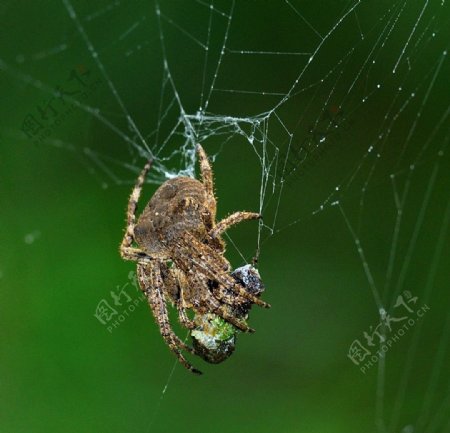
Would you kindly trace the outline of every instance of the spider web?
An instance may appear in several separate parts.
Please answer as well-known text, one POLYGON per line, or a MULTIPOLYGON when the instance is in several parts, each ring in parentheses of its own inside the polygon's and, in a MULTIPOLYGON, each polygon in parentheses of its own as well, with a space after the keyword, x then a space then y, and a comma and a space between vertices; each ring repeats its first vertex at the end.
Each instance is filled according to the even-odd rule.
MULTIPOLYGON (((392 355, 401 369, 389 369, 393 348, 376 359, 376 383, 366 382, 373 392, 373 423, 365 428, 380 432, 442 432, 450 429, 450 381, 444 365, 448 365, 448 297, 441 295, 442 269, 448 254, 448 229, 450 214, 448 165, 449 117, 447 76, 449 72, 447 49, 449 18, 447 1, 345 1, 323 5, 296 1, 256 2, 204 1, 137 3, 134 9, 121 0, 96 2, 96 7, 71 0, 62 0, 59 16, 65 27, 57 29, 37 48, 0 54, 0 68, 16 83, 36 90, 48 100, 61 97, 85 115, 84 122, 93 131, 85 147, 69 134, 47 126, 48 136, 16 128, 2 128, 3 136, 32 140, 43 146, 57 147, 76 156, 103 188, 131 185, 148 157, 154 160, 148 182, 156 184, 179 175, 195 176, 196 163, 195 144, 201 142, 216 164, 237 159, 259 172, 257 181, 240 191, 251 194, 264 217, 257 230, 252 251, 243 251, 229 238, 244 263, 249 261, 255 251, 262 253, 279 237, 313 225, 316 219, 332 216, 335 235, 354 252, 354 259, 364 277, 364 294, 373 314, 364 328, 353 329, 348 342, 394 313, 399 296, 407 291, 433 309, 434 331, 441 333, 434 344, 424 344, 430 333, 424 320, 412 327, 405 353, 392 355), (88 83, 100 82, 99 93, 82 99, 74 92, 63 92, 45 75, 48 64, 72 65, 74 52, 86 53, 81 74, 88 83), (100 144, 95 140, 96 131, 109 135, 109 143, 100 144), (419 387, 413 380, 418 369, 426 378, 419 387), (133 103, 141 93, 140 107, 133 103)), ((385 326, 379 333, 379 350, 391 332, 385 326)), ((8 17, 8 5, 0 12, 8 17)), ((166 382, 158 406, 168 387, 166 382)))

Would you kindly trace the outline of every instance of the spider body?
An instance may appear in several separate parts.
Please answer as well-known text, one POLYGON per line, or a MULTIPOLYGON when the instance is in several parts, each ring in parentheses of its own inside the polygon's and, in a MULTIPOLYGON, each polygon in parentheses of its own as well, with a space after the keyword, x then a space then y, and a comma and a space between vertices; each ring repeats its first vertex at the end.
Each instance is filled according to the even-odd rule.
MULTIPOLYGON (((157 255, 167 251, 169 245, 174 244, 183 239, 185 232, 189 233, 201 242, 206 241, 208 233, 213 226, 215 218, 215 204, 208 199, 205 189, 200 181, 187 177, 178 177, 167 181, 156 191, 139 218, 134 231, 136 243, 150 255, 157 255)), ((219 236, 213 242, 219 249, 224 247, 219 236)))
POLYGON ((231 266, 224 256, 225 245, 220 235, 231 226, 244 220, 261 218, 259 214, 248 212, 236 212, 216 224, 216 200, 214 196, 212 170, 207 157, 202 147, 197 145, 202 181, 186 177, 180 177, 166 181, 158 189, 150 200, 136 223, 135 215, 142 186, 151 164, 147 163, 140 175, 129 199, 127 217, 127 228, 120 249, 123 259, 137 261, 137 274, 141 289, 146 295, 162 335, 169 347, 183 365, 194 373, 198 373, 183 356, 182 349, 196 355, 195 351, 176 336, 170 325, 166 303, 169 302, 177 308, 180 323, 192 331, 196 326, 186 312, 190 310, 197 315, 214 314, 242 331, 251 331, 242 315, 234 313, 240 306, 254 303, 265 307, 269 307, 230 274, 231 266))

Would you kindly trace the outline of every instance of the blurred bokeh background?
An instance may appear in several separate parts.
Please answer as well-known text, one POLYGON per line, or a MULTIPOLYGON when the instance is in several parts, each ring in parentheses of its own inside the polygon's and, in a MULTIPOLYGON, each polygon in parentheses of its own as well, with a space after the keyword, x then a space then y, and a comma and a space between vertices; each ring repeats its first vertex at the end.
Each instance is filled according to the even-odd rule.
MULTIPOLYGON (((159 1, 15 1, 0 1, 0 339, 0 432, 15 432, 321 432, 433 433, 450 431, 449 323, 449 118, 448 3, 437 1, 330 1, 159 1), (162 341, 149 309, 133 286, 134 264, 121 261, 118 250, 124 227, 126 202, 136 175, 151 152, 156 162, 142 197, 147 201, 162 180, 181 172, 194 175, 193 143, 201 140, 214 165, 219 219, 236 210, 262 210, 265 226, 250 222, 230 230, 227 256, 235 267, 251 261, 259 248, 259 269, 267 288, 264 298, 272 304, 272 310, 252 309, 250 323, 258 332, 239 336, 236 352, 224 364, 212 365, 190 358, 205 375, 197 378, 179 366, 162 341)), ((186 335, 172 318, 178 334, 186 335)))

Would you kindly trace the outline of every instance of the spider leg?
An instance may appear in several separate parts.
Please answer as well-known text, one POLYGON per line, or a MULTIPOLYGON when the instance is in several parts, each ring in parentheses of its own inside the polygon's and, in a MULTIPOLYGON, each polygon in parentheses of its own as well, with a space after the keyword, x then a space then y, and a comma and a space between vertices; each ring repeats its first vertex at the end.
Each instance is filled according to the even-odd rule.
POLYGON ((214 194, 214 188, 213 171, 207 156, 203 148, 200 144, 197 144, 196 149, 198 154, 202 181, 207 197, 207 207, 211 214, 211 222, 213 226, 216 216, 216 200, 214 194))
POLYGON ((206 190, 208 194, 214 198, 214 191, 213 176, 212 169, 207 156, 203 148, 200 144, 197 144, 196 149, 198 154, 203 185, 204 185, 206 190))
MULTIPOLYGON (((188 316, 185 301, 185 295, 184 290, 187 286, 187 282, 183 272, 176 268, 177 267, 170 268, 166 266, 165 271, 162 271, 163 280, 165 287, 165 293, 169 293, 172 301, 176 306, 180 323, 189 330, 195 328, 195 324, 188 316)), ((163 269, 161 265, 161 270, 163 269)))
POLYGON ((150 160, 145 165, 138 178, 128 201, 127 214, 127 228, 120 247, 121 256, 127 260, 139 261, 143 257, 142 254, 147 255, 140 250, 131 248, 130 248, 134 240, 134 231, 136 219, 136 211, 142 188, 144 182, 147 174, 150 169, 152 161, 150 160))
POLYGON ((187 310, 185 302, 185 295, 184 291, 188 284, 184 275, 179 269, 175 268, 170 268, 168 274, 166 277, 167 280, 171 281, 171 285, 176 288, 177 294, 175 298, 175 304, 177 309, 178 315, 179 320, 182 325, 188 329, 194 329, 195 325, 193 321, 189 318, 187 314, 187 310))
POLYGON ((229 228, 234 225, 246 220, 260 219, 261 215, 257 213, 241 211, 239 211, 230 215, 216 224, 214 228, 210 231, 210 235, 214 238, 219 236, 229 228))
POLYGON ((195 328, 195 323, 188 317, 186 308, 183 305, 181 300, 178 300, 176 304, 177 309, 180 322, 183 326, 191 330, 195 328))
POLYGON ((231 296, 227 293, 227 289, 231 290, 237 294, 257 305, 266 308, 270 308, 270 305, 256 296, 248 292, 239 284, 226 272, 217 265, 221 260, 225 262, 229 265, 222 255, 218 253, 207 245, 203 244, 192 236, 190 236, 189 242, 194 245, 197 251, 202 249, 207 251, 207 257, 211 259, 205 261, 204 259, 199 263, 204 263, 203 269, 207 271, 209 278, 219 281, 219 292, 222 297, 231 296))
POLYGON ((193 367, 184 357, 180 348, 195 354, 194 350, 188 346, 182 341, 176 335, 171 328, 164 296, 162 291, 163 283, 158 261, 154 261, 146 268, 142 266, 138 267, 139 282, 143 291, 146 295, 152 311, 160 330, 162 336, 169 348, 175 355, 183 366, 195 374, 201 374, 201 372, 193 367), (150 276, 150 285, 146 284, 150 276), (149 275, 145 272, 149 269, 149 275))
POLYGON ((248 292, 230 276, 222 271, 222 273, 220 268, 215 268, 213 263, 209 263, 203 267, 203 270, 206 266, 208 271, 213 271, 213 274, 209 277, 218 281, 219 285, 216 291, 218 298, 231 305, 235 304, 235 298, 236 294, 249 301, 264 308, 270 308, 270 305, 256 296, 248 292))
POLYGON ((233 325, 237 328, 244 332, 248 332, 252 333, 256 331, 252 328, 248 326, 248 325, 244 320, 236 318, 224 304, 220 304, 209 292, 206 296, 205 300, 208 306, 208 310, 219 316, 233 325))
MULTIPOLYGON (((200 313, 211 312, 229 322, 237 328, 244 332, 255 332, 254 329, 249 327, 245 320, 240 319, 233 315, 226 305, 220 303, 218 299, 216 299, 210 291, 207 289, 202 292, 202 305, 198 308, 194 309, 200 313)), ((198 274, 191 275, 199 288, 205 286, 198 274)))
POLYGON ((121 245, 120 252, 123 259, 128 260, 135 261, 142 264, 148 263, 153 259, 145 253, 145 252, 137 248, 129 247, 125 247, 121 245))
MULTIPOLYGON (((167 326, 171 333, 171 339, 181 348, 191 353, 194 353, 193 349, 186 345, 171 329, 166 306, 166 301, 162 289, 164 283, 162 277, 160 269, 160 264, 156 261, 152 261, 148 267, 138 266, 138 273, 141 289, 148 298, 154 290, 158 292, 157 296, 163 304, 156 309, 153 309, 153 303, 149 303, 155 315, 160 314, 160 317, 164 319, 167 326), (145 282, 150 281, 150 286, 145 282)), ((155 317, 158 324, 160 324, 159 319, 155 317)))
POLYGON ((255 304, 266 308, 270 308, 270 304, 266 303, 256 296, 248 292, 240 285, 226 272, 229 268, 229 264, 223 256, 207 245, 200 242, 192 235, 186 234, 184 240, 178 242, 178 252, 184 259, 177 265, 180 267, 184 266, 182 262, 192 263, 194 270, 206 276, 210 279, 219 283, 218 291, 221 298, 227 298, 232 300, 233 296, 227 293, 227 289, 232 291, 255 304))

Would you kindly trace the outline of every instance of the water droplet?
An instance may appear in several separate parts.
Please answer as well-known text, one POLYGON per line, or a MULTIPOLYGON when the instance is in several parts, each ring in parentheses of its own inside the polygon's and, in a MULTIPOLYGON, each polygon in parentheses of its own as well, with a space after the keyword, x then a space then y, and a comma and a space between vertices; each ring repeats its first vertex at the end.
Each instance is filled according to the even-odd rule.
POLYGON ((40 237, 41 233, 40 231, 36 230, 32 231, 34 232, 29 233, 24 236, 24 242, 29 245, 33 243, 40 237))

